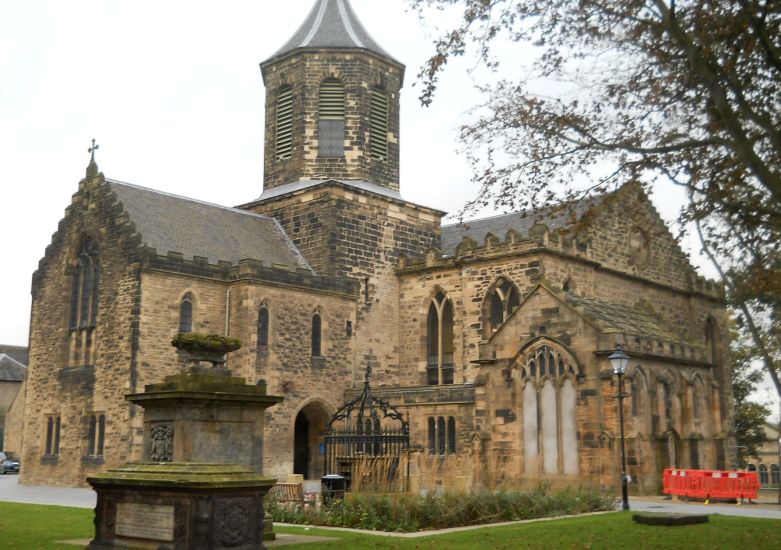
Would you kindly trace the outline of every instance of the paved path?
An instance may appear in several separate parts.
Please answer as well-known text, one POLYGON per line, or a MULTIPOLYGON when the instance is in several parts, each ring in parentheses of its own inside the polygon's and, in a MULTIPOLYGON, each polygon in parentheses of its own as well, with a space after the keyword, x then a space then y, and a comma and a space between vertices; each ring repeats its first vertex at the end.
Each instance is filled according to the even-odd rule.
MULTIPOLYGON (((772 519, 781 519, 781 505, 768 503, 735 505, 718 503, 706 505, 698 502, 686 502, 674 500, 665 500, 661 497, 630 497, 629 502, 631 511, 646 512, 661 512, 699 514, 714 514, 772 519)), ((620 509, 620 502, 618 508, 620 509)))
POLYGON ((7 475, 0 475, 0 501, 6 501, 37 504, 56 505, 85 508, 94 508, 96 503, 96 494, 92 489, 21 485, 18 481, 18 475, 7 475))

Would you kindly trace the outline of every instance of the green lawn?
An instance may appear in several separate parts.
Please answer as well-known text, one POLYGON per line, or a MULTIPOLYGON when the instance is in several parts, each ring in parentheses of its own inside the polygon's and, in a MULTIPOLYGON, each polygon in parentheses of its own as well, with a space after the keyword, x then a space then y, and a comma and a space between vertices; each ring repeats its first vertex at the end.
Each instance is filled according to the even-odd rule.
MULTIPOLYGON (((298 527, 278 528, 278 532, 338 537, 338 541, 308 545, 291 545, 281 547, 287 550, 325 548, 344 550, 357 549, 389 549, 412 550, 441 549, 445 550, 472 549, 624 549, 674 549, 777 550, 781 545, 781 520, 769 520, 716 516, 712 516, 709 524, 680 527, 657 527, 634 524, 631 519, 631 513, 612 513, 599 515, 475 530, 445 535, 406 539, 347 533, 313 528, 308 531, 298 527)), ((69 549, 77 547, 60 544, 56 541, 92 538, 92 510, 85 509, 6 503, 0 501, 0 549, 69 549)))

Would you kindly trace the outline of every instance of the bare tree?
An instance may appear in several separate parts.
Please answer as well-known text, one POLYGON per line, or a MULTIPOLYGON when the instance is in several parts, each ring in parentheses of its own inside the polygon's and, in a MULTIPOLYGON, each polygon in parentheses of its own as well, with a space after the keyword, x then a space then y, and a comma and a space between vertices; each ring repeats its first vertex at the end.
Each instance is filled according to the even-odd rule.
POLYGON ((781 397, 781 156, 781 0, 672 1, 660 0, 408 0, 424 16, 430 8, 460 10, 460 22, 437 39, 434 53, 418 74, 423 105, 433 102, 440 74, 450 59, 473 51, 490 68, 507 61, 494 56, 494 47, 499 39, 534 48, 535 56, 522 80, 490 82, 483 87, 485 102, 476 109, 476 118, 461 128, 460 139, 474 168, 472 177, 480 189, 465 211, 489 205, 506 210, 540 206, 564 199, 579 199, 636 179, 650 191, 665 180, 685 189, 690 201, 682 208, 679 227, 697 227, 709 256, 719 268, 731 302, 740 312, 743 324, 781 397))

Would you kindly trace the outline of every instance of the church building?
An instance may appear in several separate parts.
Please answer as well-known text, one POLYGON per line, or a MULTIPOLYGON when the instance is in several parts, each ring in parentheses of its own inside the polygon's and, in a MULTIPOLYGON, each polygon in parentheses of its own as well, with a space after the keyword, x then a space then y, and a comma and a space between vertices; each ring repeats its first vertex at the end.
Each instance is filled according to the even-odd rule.
POLYGON ((123 399, 181 368, 171 340, 179 332, 219 333, 240 339, 243 348, 229 355, 227 368, 250 383, 266 382, 268 392, 285 398, 265 416, 264 473, 274 478, 296 473, 313 480, 325 474, 323 443, 328 419, 362 386, 367 367, 371 367, 373 392, 403 412, 420 463, 410 474, 447 486, 444 464, 457 464, 460 488, 551 484, 614 487, 620 483, 618 388, 607 357, 620 345, 631 359, 623 385, 627 456, 633 491, 657 492, 663 467, 726 468, 734 450, 726 313, 718 286, 699 277, 639 185, 631 184, 591 200, 553 210, 515 213, 442 226, 444 212, 404 200, 399 179, 400 95, 406 67, 383 50, 362 26, 348 0, 319 0, 292 38, 260 66, 266 90, 263 194, 246 204, 228 208, 115 180, 99 171, 94 156, 33 277, 29 358, 22 430, 21 483, 84 486, 85 477, 142 457, 143 410, 123 399))

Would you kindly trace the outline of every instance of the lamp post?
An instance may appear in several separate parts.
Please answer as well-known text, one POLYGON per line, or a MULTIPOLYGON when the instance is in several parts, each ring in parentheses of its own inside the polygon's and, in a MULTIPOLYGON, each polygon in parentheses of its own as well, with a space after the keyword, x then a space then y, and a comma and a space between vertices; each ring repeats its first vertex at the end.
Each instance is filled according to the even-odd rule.
POLYGON ((614 374, 618 376, 618 394, 614 397, 618 398, 621 447, 622 481, 622 509, 626 511, 630 509, 628 499, 628 483, 626 471, 626 464, 623 411, 623 400, 626 396, 623 392, 623 378, 629 361, 629 357, 623 350, 620 344, 616 344, 616 350, 608 357, 614 374))

